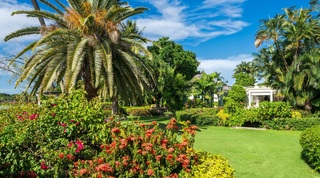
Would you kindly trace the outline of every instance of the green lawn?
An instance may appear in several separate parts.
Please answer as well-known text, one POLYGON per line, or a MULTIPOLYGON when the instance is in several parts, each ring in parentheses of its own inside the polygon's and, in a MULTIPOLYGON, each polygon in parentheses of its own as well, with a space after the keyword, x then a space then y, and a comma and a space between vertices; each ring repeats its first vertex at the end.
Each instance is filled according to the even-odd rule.
POLYGON ((299 140, 301 132, 293 131, 277 131, 269 130, 265 131, 259 130, 249 130, 209 126, 211 127, 204 127, 200 129, 196 136, 195 148, 199 150, 203 150, 222 155, 227 158, 232 166, 236 170, 235 177, 240 178, 309 178, 320 177, 320 174, 316 173, 303 162, 300 158, 301 146, 300 148, 299 140))

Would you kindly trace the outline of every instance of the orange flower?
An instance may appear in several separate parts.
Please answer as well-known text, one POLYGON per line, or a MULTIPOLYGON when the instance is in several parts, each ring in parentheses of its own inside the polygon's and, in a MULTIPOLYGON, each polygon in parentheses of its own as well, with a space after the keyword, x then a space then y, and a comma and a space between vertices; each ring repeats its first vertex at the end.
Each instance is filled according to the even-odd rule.
POLYGON ((64 157, 64 153, 59 153, 59 156, 62 160, 64 157))
POLYGON ((154 173, 153 169, 148 169, 147 173, 149 176, 153 176, 154 174, 154 173))

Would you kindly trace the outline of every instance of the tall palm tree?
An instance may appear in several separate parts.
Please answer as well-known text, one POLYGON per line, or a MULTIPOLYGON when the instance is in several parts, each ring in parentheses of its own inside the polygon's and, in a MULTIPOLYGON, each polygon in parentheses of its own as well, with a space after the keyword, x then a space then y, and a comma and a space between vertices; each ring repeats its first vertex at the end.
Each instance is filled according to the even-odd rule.
MULTIPOLYGON (((53 10, 49 11, 41 11, 35 10, 27 11, 23 10, 14 12, 13 15, 18 14, 25 14, 29 17, 41 17, 55 22, 51 25, 39 27, 29 27, 18 30, 5 37, 5 41, 22 36, 34 34, 42 34, 41 38, 31 43, 16 56, 16 58, 31 50, 33 54, 26 62, 23 73, 17 82, 16 86, 27 77, 32 74, 32 78, 27 89, 33 84, 31 94, 35 94, 38 90, 40 95, 49 88, 52 82, 63 83, 63 91, 68 94, 75 88, 77 82, 81 80, 87 93, 87 97, 89 100, 99 95, 99 93, 109 97, 115 103, 117 103, 119 95, 124 101, 140 96, 148 85, 147 81, 139 68, 147 68, 142 52, 146 51, 142 43, 144 39, 140 34, 130 35, 121 34, 121 30, 120 26, 124 20, 134 15, 145 12, 146 8, 133 8, 126 4, 117 0, 68 0, 67 6, 57 0, 56 1, 60 8, 45 0, 40 1, 53 10), (132 48, 139 49, 140 53, 133 52, 132 48)), ((116 105, 114 104, 113 113, 117 113, 116 105)))

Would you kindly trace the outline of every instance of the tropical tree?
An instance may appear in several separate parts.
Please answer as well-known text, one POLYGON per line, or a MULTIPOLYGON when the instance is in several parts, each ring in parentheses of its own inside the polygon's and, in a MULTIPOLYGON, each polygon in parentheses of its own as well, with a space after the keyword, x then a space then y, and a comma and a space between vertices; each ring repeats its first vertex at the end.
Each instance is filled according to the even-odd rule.
POLYGON ((189 81, 198 73, 197 68, 199 63, 196 59, 196 55, 192 52, 184 50, 182 46, 164 37, 154 42, 152 46, 148 46, 148 50, 152 53, 153 59, 152 61, 148 61, 154 70, 153 71, 153 75, 156 82, 152 87, 152 95, 148 97, 153 98, 153 102, 160 106, 166 105, 173 110, 177 110, 182 108, 184 103, 187 99, 187 96, 190 91, 191 86, 189 85, 189 81))
POLYGON ((205 72, 201 74, 200 78, 195 78, 192 80, 192 84, 193 92, 195 98, 200 98, 204 104, 205 102, 207 106, 211 107, 215 106, 213 105, 214 101, 214 96, 215 94, 219 96, 221 94, 223 86, 225 85, 225 82, 223 82, 223 78, 220 73, 214 72, 210 74, 206 74, 205 72))
POLYGON ((264 42, 269 42, 268 46, 262 48, 255 56, 254 63, 259 70, 260 76, 264 77, 266 84, 271 86, 276 89, 280 90, 284 93, 287 100, 291 101, 292 104, 299 107, 303 106, 309 110, 313 107, 311 105, 318 106, 318 101, 316 100, 317 94, 314 94, 320 92, 317 81, 317 75, 313 75, 313 69, 318 67, 318 63, 313 59, 317 59, 319 46, 320 34, 320 25, 319 21, 311 9, 298 9, 290 8, 288 9, 284 9, 284 14, 275 16, 274 18, 267 20, 263 20, 261 25, 256 35, 255 45, 258 47, 264 42))
POLYGON ((252 62, 247 62, 243 61, 239 64, 238 64, 234 70, 233 78, 235 78, 236 79, 235 84, 243 86, 252 86, 254 85, 256 80, 255 79, 255 75, 256 71, 255 67, 254 67, 252 62))
POLYGON ((78 81, 82 81, 89 100, 99 95, 108 96, 113 102, 113 113, 117 113, 117 103, 119 95, 125 103, 138 98, 148 86, 148 81, 139 68, 148 68, 142 56, 148 53, 142 43, 147 41, 139 34, 134 34, 124 27, 122 22, 128 18, 137 14, 145 12, 146 8, 132 8, 126 3, 120 2, 117 0, 68 0, 68 6, 57 0, 58 7, 48 1, 40 0, 43 4, 48 6, 49 11, 37 10, 25 11, 25 10, 13 12, 13 15, 18 14, 25 14, 29 17, 39 17, 53 21, 51 25, 29 27, 18 30, 5 37, 5 41, 22 36, 37 34, 42 34, 41 38, 27 45, 15 58, 15 59, 29 51, 33 52, 32 56, 26 61, 23 73, 17 82, 17 85, 31 75, 31 80, 27 89, 32 86, 31 94, 35 95, 38 91, 40 95, 50 87, 53 82, 61 84, 63 93, 69 94, 75 87, 78 81), (140 53, 136 53, 138 48, 140 53))
POLYGON ((199 73, 197 69, 199 65, 199 62, 197 61, 195 53, 188 51, 184 50, 182 46, 172 41, 170 41, 168 37, 163 37, 154 42, 155 45, 149 46, 148 49, 154 56, 157 56, 166 63, 172 68, 174 69, 174 71, 175 75, 179 73, 185 76, 186 80, 191 80, 195 75, 199 73))

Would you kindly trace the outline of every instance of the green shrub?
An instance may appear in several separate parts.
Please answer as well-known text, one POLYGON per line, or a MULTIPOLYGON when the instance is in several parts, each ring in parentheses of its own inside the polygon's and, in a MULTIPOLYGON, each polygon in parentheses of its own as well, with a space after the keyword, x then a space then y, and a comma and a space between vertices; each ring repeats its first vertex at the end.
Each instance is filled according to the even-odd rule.
POLYGON ((0 134, 0 162, 4 168, 0 170, 0 175, 7 177, 15 177, 21 174, 26 174, 32 172, 45 177, 52 177, 49 175, 55 175, 59 177, 64 177, 69 174, 69 168, 74 165, 72 160, 89 158, 97 154, 99 150, 98 145, 106 141, 110 138, 110 134, 111 128, 114 123, 106 124, 107 118, 101 103, 96 100, 88 102, 82 91, 74 91, 70 96, 66 97, 53 98, 42 102, 42 106, 34 105, 21 105, 16 107, 12 107, 6 116, 2 116, 8 124, 4 127, 0 134), (57 159, 60 155, 64 155, 65 159, 57 159))
POLYGON ((233 169, 225 158, 219 155, 214 155, 210 153, 206 152, 198 152, 197 157, 198 155, 199 162, 197 165, 193 166, 190 174, 183 175, 183 177, 190 178, 210 178, 219 177, 228 178, 232 178, 235 176, 233 175, 235 170, 233 169))
POLYGON ((261 122, 259 118, 258 108, 252 108, 248 109, 239 109, 235 114, 231 115, 230 119, 228 119, 228 125, 231 126, 241 126, 246 123, 248 123, 261 122))
POLYGON ((183 121, 189 121, 193 124, 200 125, 219 125, 221 124, 220 120, 218 116, 216 116, 217 110, 218 109, 210 108, 191 108, 193 109, 188 109, 181 111, 177 111, 176 114, 178 120, 183 121))
POLYGON ((147 125, 142 123, 130 122, 123 123, 114 121, 115 119, 107 117, 103 104, 95 100, 88 102, 85 97, 83 91, 75 91, 67 97, 53 98, 43 102, 42 106, 33 105, 32 107, 21 106, 20 108, 12 108, 16 113, 8 114, 8 118, 4 118, 8 123, 0 133, 0 177, 106 177, 110 176, 117 177, 157 177, 174 176, 184 171, 189 172, 192 166, 196 162, 195 153, 190 152, 193 146, 196 127, 184 124, 180 132, 178 132, 178 128, 175 118, 170 121, 165 130, 161 129, 156 122, 147 125), (178 133, 183 135, 178 137, 178 133))
POLYGON ((310 128, 308 128, 304 131, 303 131, 301 135, 300 142, 302 149, 302 157, 306 162, 308 164, 317 171, 320 172, 320 126, 318 125, 310 128))
POLYGON ((291 117, 291 107, 289 103, 285 102, 272 102, 264 101, 259 104, 258 112, 259 116, 259 120, 262 121, 267 120, 271 120, 275 118, 287 118, 291 117))
POLYGON ((149 106, 140 106, 138 107, 126 107, 125 109, 127 114, 131 116, 151 116, 151 112, 150 114, 149 109, 150 109, 149 106))
POLYGON ((305 130, 305 129, 315 125, 320 125, 320 119, 318 118, 299 118, 301 119, 293 118, 276 118, 272 120, 267 120, 263 122, 263 125, 267 128, 273 129, 276 130, 305 130))

